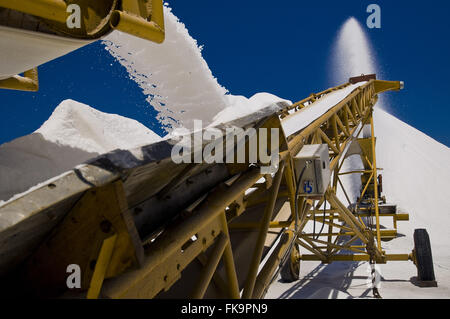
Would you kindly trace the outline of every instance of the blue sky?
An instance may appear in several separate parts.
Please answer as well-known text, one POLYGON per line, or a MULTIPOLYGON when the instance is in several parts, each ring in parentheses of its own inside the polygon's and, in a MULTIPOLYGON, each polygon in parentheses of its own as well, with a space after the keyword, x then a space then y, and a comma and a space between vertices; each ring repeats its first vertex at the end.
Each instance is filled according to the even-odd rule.
MULTIPOLYGON (((299 1, 289 0, 281 2, 258 0, 239 1, 235 0, 223 1, 199 0, 191 1, 180 0, 169 2, 175 14, 185 23, 191 34, 204 47, 203 54, 214 75, 232 94, 250 96, 258 92, 269 92, 293 101, 299 100, 314 92, 333 86, 330 64, 335 37, 341 26, 349 16, 355 16, 364 27, 367 16, 366 9, 369 4, 375 3, 381 6, 381 29, 365 29, 385 80, 405 80, 405 90, 388 94, 389 108, 394 115, 450 147, 450 127, 448 123, 450 116, 450 18, 450 2, 446 0, 433 0, 426 3, 417 1, 365 1, 357 0, 335 1, 299 1)), ((139 88, 128 76, 126 72, 103 48, 99 43, 95 43, 40 67, 40 91, 35 93, 0 90, 0 144, 34 131, 49 117, 55 107, 63 100, 69 98, 88 104, 104 112, 115 113, 138 120, 159 134, 164 133, 155 119, 155 111, 149 106, 139 88)))

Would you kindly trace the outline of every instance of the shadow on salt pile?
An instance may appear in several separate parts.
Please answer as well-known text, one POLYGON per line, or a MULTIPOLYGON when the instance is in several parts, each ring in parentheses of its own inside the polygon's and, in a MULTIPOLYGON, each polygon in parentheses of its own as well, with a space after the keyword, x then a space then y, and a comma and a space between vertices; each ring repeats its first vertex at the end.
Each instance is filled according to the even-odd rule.
POLYGON ((27 191, 30 187, 70 170, 75 166, 99 155, 99 153, 90 152, 77 148, 65 145, 62 145, 46 140, 41 133, 34 133, 14 140, 0 146, 0 200, 6 201, 15 195, 27 191))

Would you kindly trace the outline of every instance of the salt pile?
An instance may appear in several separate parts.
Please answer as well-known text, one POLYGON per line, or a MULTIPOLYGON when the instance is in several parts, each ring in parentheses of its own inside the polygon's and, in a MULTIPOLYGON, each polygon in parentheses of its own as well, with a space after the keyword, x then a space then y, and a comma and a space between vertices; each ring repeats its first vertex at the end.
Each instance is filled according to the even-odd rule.
POLYGON ((102 113, 84 104, 71 100, 65 100, 56 108, 51 116, 38 130, 31 134, 14 140, 0 146, 0 200, 7 200, 14 195, 20 193, 37 184, 71 169, 77 165, 101 154, 117 149, 126 149, 153 143, 161 139, 160 137, 137 121, 113 114, 102 113))

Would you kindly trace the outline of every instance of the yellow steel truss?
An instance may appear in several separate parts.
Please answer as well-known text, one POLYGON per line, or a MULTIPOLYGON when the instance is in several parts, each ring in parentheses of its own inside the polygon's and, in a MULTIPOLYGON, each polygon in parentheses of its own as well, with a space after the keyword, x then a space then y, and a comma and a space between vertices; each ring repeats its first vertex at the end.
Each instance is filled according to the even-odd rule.
MULTIPOLYGON (((384 214, 378 210, 378 194, 373 197, 373 209, 362 207, 357 215, 336 197, 337 187, 342 184, 338 178, 341 171, 347 148, 356 140, 365 124, 373 125, 373 108, 381 91, 400 89, 400 82, 370 80, 353 91, 345 98, 305 128, 287 138, 280 133, 280 162, 278 170, 274 176, 262 174, 258 166, 243 164, 227 164, 232 177, 205 193, 193 204, 183 210, 177 220, 169 224, 157 235, 143 240, 138 235, 131 216, 140 206, 128 204, 121 179, 106 180, 104 185, 89 189, 29 260, 34 264, 40 261, 44 266, 30 270, 27 279, 37 286, 46 284, 38 280, 53 271, 54 265, 76 262, 81 265, 83 275, 83 294, 88 297, 129 298, 152 298, 176 290, 179 283, 183 283, 181 296, 199 298, 206 296, 233 298, 263 298, 281 262, 285 261, 293 246, 298 244, 310 253, 298 256, 289 259, 318 260, 325 263, 348 260, 375 261, 381 263, 389 261, 415 259, 411 254, 387 255, 381 247, 381 239, 395 237, 396 231, 380 230, 379 217, 389 216, 396 220, 407 220, 406 214, 384 214), (331 204, 328 210, 319 209, 325 201, 323 197, 315 201, 302 197, 296 198, 295 172, 293 158, 305 145, 323 143, 329 145, 330 167, 334 173, 332 181, 326 193, 326 200, 331 204), (320 235, 304 232, 305 226, 313 220, 329 227, 320 235), (364 224, 363 218, 376 215, 376 229, 364 224), (68 241, 73 246, 69 253, 63 249, 68 241), (239 243, 254 238, 241 249, 239 243), (279 234, 279 241, 273 239, 273 230, 279 234), (194 265, 199 271, 186 274, 194 265), (340 241, 345 236, 349 237, 346 242, 340 241), (47 260, 55 260, 50 266, 47 260)), ((289 113, 296 112, 329 93, 350 85, 346 84, 311 96, 264 119, 258 127, 282 129, 282 121, 289 113)), ((371 154, 361 153, 368 166, 363 172, 376 184, 375 140, 373 134, 370 143, 371 154)), ((159 192, 165 194, 178 182, 173 181, 159 192)), ((180 180, 191 167, 189 166, 176 176, 180 180)))
MULTIPOLYGON (((236 231, 252 230, 258 233, 247 272, 241 285, 242 298, 259 298, 263 296, 273 277, 275 271, 293 243, 297 243, 314 254, 301 256, 301 260, 319 260, 326 262, 341 260, 370 260, 372 255, 379 262, 410 259, 411 255, 385 255, 378 240, 382 236, 395 236, 393 232, 368 229, 335 195, 340 171, 339 161, 343 158, 345 148, 352 140, 352 136, 358 136, 364 124, 371 123, 373 107, 377 99, 376 83, 381 81, 371 81, 358 89, 302 131, 286 139, 288 148, 280 152, 281 160, 279 170, 273 179, 266 179, 263 183, 259 181, 263 175, 255 168, 240 173, 240 177, 228 185, 224 184, 205 198, 204 205, 194 209, 191 216, 175 229, 167 229, 162 239, 157 239, 149 252, 148 263, 139 270, 112 280, 103 287, 103 296, 114 297, 154 297, 162 289, 168 289, 173 283, 171 272, 175 265, 181 265, 176 272, 176 279, 186 266, 196 258, 201 260, 204 267, 204 272, 199 283, 191 296, 202 297, 211 280, 222 289, 229 287, 225 296, 236 298, 240 296, 235 274, 241 270, 233 264, 231 245, 227 246, 230 256, 227 263, 227 277, 223 277, 218 269, 218 259, 224 248, 224 240, 236 231), (309 234, 303 234, 302 230, 314 214, 320 214, 307 199, 300 200, 300 211, 305 211, 298 219, 298 228, 295 229, 295 214, 293 210, 295 198, 294 172, 292 158, 305 144, 314 143, 327 143, 330 148, 331 169, 335 171, 335 179, 327 194, 327 199, 331 202, 332 208, 326 211, 326 218, 317 217, 317 221, 322 221, 329 226, 328 232, 322 235, 327 240, 315 239, 309 234), (199 235, 198 246, 203 239, 203 250, 198 250, 187 258, 179 253, 186 242, 193 234, 202 234, 199 229, 208 229, 205 234, 215 233, 220 239, 210 238, 215 236, 199 235), (280 240, 263 266, 259 269, 266 238, 270 229, 282 229, 280 240), (279 220, 273 217, 273 210, 276 200, 288 201, 291 212, 287 219, 279 220), (242 222, 237 219, 245 214, 246 210, 261 204, 263 205, 259 222, 242 222), (221 231, 209 225, 212 216, 221 216, 223 221, 226 215, 227 223, 223 222, 221 231), (343 244, 337 244, 333 237, 337 238, 350 235, 350 240, 343 244), (203 254, 209 246, 214 247, 208 258, 203 254), (349 255, 336 254, 344 249, 355 254, 349 255), (178 259, 170 257, 171 252, 178 252, 178 259), (246 191, 253 188, 258 190, 246 196, 246 191), (362 240, 363 245, 353 244, 358 239, 362 240), (342 230, 337 233, 333 232, 333 228, 342 230), (158 252, 158 257, 152 255, 158 252)), ((341 89, 349 84, 313 95, 281 112, 281 121, 288 111, 302 109, 304 105, 312 102, 335 90, 341 89)), ((399 82, 383 82, 383 88, 399 89, 399 82)), ((281 128, 281 123, 272 120, 270 125, 281 128)), ((376 164, 371 160, 372 173, 376 171, 376 164)))

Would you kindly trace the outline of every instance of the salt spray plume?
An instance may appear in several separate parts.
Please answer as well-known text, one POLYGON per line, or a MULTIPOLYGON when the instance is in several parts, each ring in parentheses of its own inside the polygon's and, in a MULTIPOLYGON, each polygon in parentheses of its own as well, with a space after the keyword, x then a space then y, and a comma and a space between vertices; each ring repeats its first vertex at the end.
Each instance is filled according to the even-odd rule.
POLYGON ((105 38, 103 42, 107 51, 121 64, 126 68, 130 78, 138 84, 146 96, 149 103, 158 113, 156 120, 172 135, 182 134, 178 129, 184 127, 192 130, 194 120, 201 120, 204 126, 217 125, 255 112, 271 104, 283 101, 291 105, 293 103, 266 92, 257 93, 249 98, 242 96, 229 94, 227 90, 218 83, 201 53, 202 47, 197 45, 197 41, 190 36, 187 28, 172 12, 166 4, 164 8, 166 39, 163 44, 156 44, 121 32, 115 31, 105 38))
POLYGON ((353 17, 351 17, 343 24, 337 36, 332 56, 333 70, 333 78, 332 80, 340 83, 349 79, 350 77, 365 74, 376 73, 377 69, 375 59, 372 53, 372 49, 366 35, 359 22, 353 17))
MULTIPOLYGON (((377 63, 374 53, 374 50, 369 42, 368 37, 360 23, 353 17, 349 17, 342 26, 336 38, 331 57, 332 82, 336 85, 347 82, 350 77, 358 76, 362 74, 371 74, 376 73, 378 78, 382 77, 380 68, 377 63)), ((380 95, 380 100, 376 106, 385 109, 385 105, 380 95)))

